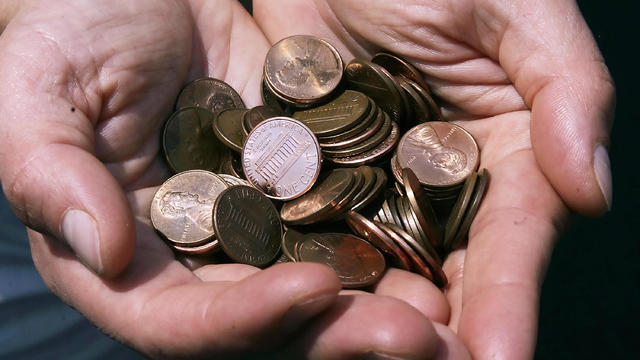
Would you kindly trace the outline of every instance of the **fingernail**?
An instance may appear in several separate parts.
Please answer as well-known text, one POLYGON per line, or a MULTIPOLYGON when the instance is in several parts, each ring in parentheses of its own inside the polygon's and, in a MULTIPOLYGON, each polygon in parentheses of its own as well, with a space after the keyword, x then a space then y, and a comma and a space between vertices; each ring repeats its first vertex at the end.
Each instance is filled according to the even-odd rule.
POLYGON ((607 151, 603 145, 599 144, 596 148, 594 154, 594 169, 597 181, 607 205, 607 208, 610 212, 612 205, 612 182, 609 156, 607 151))
POLYGON ((330 305, 336 297, 336 294, 324 294, 292 306, 284 315, 281 323, 283 330, 287 333, 294 331, 302 324, 330 305))
POLYGON ((94 219, 84 211, 72 209, 67 211, 62 220, 62 230, 64 238, 81 261, 95 272, 99 274, 103 273, 103 266, 100 254, 100 241, 97 229, 97 225, 94 219))
POLYGON ((370 360, 404 360, 405 358, 397 356, 382 353, 376 352, 369 352, 367 353, 366 353, 363 359, 370 360))

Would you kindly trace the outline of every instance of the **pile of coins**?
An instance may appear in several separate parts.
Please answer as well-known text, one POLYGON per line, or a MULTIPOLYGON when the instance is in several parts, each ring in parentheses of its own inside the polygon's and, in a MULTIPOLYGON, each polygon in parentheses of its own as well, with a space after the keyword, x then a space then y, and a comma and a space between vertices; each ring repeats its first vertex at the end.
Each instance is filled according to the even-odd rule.
POLYGON ((397 267, 423 275, 442 288, 448 282, 441 268, 446 255, 463 244, 487 187, 489 176, 486 169, 476 172, 479 162, 479 149, 473 137, 461 127, 445 121, 419 71, 402 59, 390 53, 378 53, 369 61, 356 58, 344 67, 339 53, 327 41, 304 35, 296 35, 277 42, 266 55, 262 85, 263 105, 247 109, 235 90, 222 81, 210 78, 198 79, 186 85, 179 95, 174 113, 165 123, 162 140, 163 152, 168 165, 176 174, 164 183, 155 195, 151 208, 151 223, 175 251, 191 255, 211 254, 221 249, 230 260, 262 267, 285 261, 312 261, 324 263, 335 269, 345 288, 365 287, 375 283, 384 272, 387 262, 397 267))

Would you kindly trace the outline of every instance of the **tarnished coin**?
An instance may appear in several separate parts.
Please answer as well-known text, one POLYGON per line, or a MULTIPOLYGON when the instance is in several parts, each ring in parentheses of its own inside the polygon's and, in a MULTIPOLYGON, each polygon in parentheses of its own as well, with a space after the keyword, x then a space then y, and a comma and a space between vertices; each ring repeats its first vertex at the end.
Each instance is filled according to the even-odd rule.
POLYGON ((295 262, 297 261, 295 257, 296 252, 296 248, 300 242, 304 239, 304 234, 301 233, 291 228, 287 228, 282 238, 282 243, 281 248, 283 253, 290 261, 295 262))
POLYGON ((272 202, 258 190, 252 187, 239 185, 230 187, 222 192, 216 200, 213 215, 213 221, 217 238, 226 254, 232 259, 238 262, 255 266, 263 267, 273 262, 279 254, 282 236, 282 226, 278 212, 272 202))
POLYGON ((467 210, 456 235, 451 243, 449 250, 453 250, 459 247, 463 243, 467 236, 471 225, 476 215, 485 193, 490 177, 488 170, 484 167, 478 174, 475 188, 467 210))
POLYGON ((331 157, 351 157, 362 153, 374 148, 385 140, 390 134, 393 128, 391 120, 388 115, 384 114, 385 118, 384 123, 380 129, 372 136, 352 146, 339 149, 322 149, 323 155, 331 157))
POLYGON ((285 223, 294 225, 299 224, 308 224, 312 223, 318 219, 324 218, 333 211, 335 206, 351 191, 353 186, 355 177, 353 172, 348 169, 334 169, 310 191, 300 198, 284 203, 281 209, 281 218, 285 223))
POLYGON ((281 40, 272 46, 266 56, 264 67, 264 78, 271 88, 284 97, 305 103, 321 100, 330 94, 339 84, 342 78, 343 64, 338 51, 326 41, 307 35, 294 35, 281 40))
POLYGON ((374 222, 374 224, 384 231, 407 255, 411 261, 412 265, 412 270, 417 273, 427 278, 432 281, 434 281, 434 278, 430 268, 425 262, 421 256, 411 247, 403 237, 391 228, 391 226, 395 226, 394 224, 374 222))
POLYGON ((245 134, 242 125, 243 114, 248 111, 245 109, 233 109, 227 109, 218 113, 213 122, 213 129, 215 134, 220 141, 231 149, 239 153, 242 152, 243 144, 245 138, 245 134))
POLYGON ((433 98, 430 91, 426 88, 421 86, 413 80, 406 79, 408 84, 422 97, 427 106, 429 110, 430 116, 430 121, 445 121, 442 113, 440 107, 433 98))
POLYGON ((398 126, 395 122, 392 122, 392 128, 388 137, 374 148, 353 156, 341 157, 340 158, 328 157, 324 158, 328 161, 337 165, 344 166, 357 166, 374 163, 393 151, 400 138, 400 134, 398 126))
POLYGON ((442 245, 443 238, 441 226, 438 222, 435 212, 431 204, 429 199, 424 192, 414 172, 409 168, 402 168, 403 183, 406 196, 412 209, 416 216, 420 226, 427 236, 430 243, 435 249, 439 249, 442 245))
POLYGON ((392 76, 383 68, 378 65, 365 60, 355 58, 345 67, 345 78, 348 88, 362 92, 374 100, 376 104, 382 108, 391 118, 394 122, 402 122, 405 111, 405 95, 395 82, 392 76))
POLYGON ((278 110, 278 109, 268 105, 261 105, 252 108, 244 114, 242 123, 243 129, 246 135, 247 135, 260 123, 265 120, 273 117, 284 116, 284 111, 278 110))
POLYGON ((342 138, 339 140, 326 140, 329 138, 318 138, 320 145, 323 150, 328 149, 343 149, 357 144, 369 138, 377 133, 385 122, 385 118, 384 113, 377 106, 363 121, 354 128, 360 128, 362 130, 349 137, 342 138), (361 127, 362 123, 368 126, 361 128, 361 127))
POLYGON ((271 107, 278 110, 278 111, 288 115, 285 108, 286 106, 279 102, 279 98, 275 95, 273 91, 266 82, 264 79, 261 83, 261 98, 264 105, 271 107))
POLYGON ((471 135, 461 127, 451 123, 443 122, 430 122, 417 125, 404 134, 398 145, 397 152, 398 165, 402 168, 411 168, 421 183, 428 187, 451 187, 461 184, 471 172, 476 170, 479 160, 479 150, 477 144, 471 135))
POLYGON ((464 215, 469 205, 475 186, 477 178, 477 174, 474 170, 466 180, 456 202, 455 203, 450 213, 445 227, 444 240, 444 245, 445 249, 449 249, 454 238, 457 234, 464 215))
POLYGON ((411 206, 408 199, 405 197, 400 201, 399 206, 402 206, 411 226, 412 232, 409 234, 413 235, 414 239, 418 241, 422 249, 426 251, 435 261, 438 265, 442 265, 442 261, 440 256, 437 251, 430 242, 428 237, 420 225, 416 215, 411 206))
POLYGON ((301 121, 310 128, 316 136, 329 136, 337 134, 353 127, 364 118, 369 111, 371 104, 367 96, 358 91, 346 90, 336 98, 328 103, 314 108, 298 111, 293 114, 293 117, 301 121))
POLYGON ((298 248, 298 257, 302 261, 323 263, 335 270, 344 288, 358 288, 371 285, 381 278, 386 268, 384 257, 376 248, 363 239, 350 234, 328 233, 307 235, 298 248))
POLYGON ((376 180, 376 174, 372 167, 366 166, 361 166, 356 170, 361 174, 363 179, 363 183, 359 190, 353 198, 345 207, 345 209, 350 210, 364 198, 369 194, 375 184, 376 180))
POLYGON ((211 130, 213 115, 209 110, 193 107, 187 107, 173 113, 164 126, 162 141, 163 151, 168 165, 173 172, 177 173, 188 170, 199 169, 211 171, 217 171, 221 161, 221 155, 226 151, 226 147, 217 139, 211 130))
POLYGON ((413 115, 408 125, 411 126, 417 123, 421 123, 426 122, 431 120, 430 112, 429 108, 424 99, 419 93, 415 91, 413 87, 409 83, 409 82, 400 77, 396 77, 397 82, 401 87, 407 96, 410 105, 413 109, 413 115))
POLYGON ((384 189, 387 182, 387 178, 386 174, 382 168, 376 167, 372 167, 372 169, 375 174, 375 182, 372 188, 367 192, 365 196, 356 203, 351 206, 350 210, 356 212, 364 208, 368 205, 380 195, 384 189))
POLYGON ((176 104, 176 109, 180 109, 193 106, 206 109, 216 114, 226 109, 235 108, 246 108, 240 96, 231 86, 220 80, 212 78, 200 78, 189 83, 183 88, 178 97, 176 104))
POLYGON ((216 174, 219 176, 230 186, 241 185, 247 186, 251 186, 251 184, 247 181, 243 179, 233 175, 227 174, 216 174))
POLYGON ((368 240, 372 244, 389 256, 392 260, 393 265, 401 269, 409 271, 411 268, 411 263, 405 252, 381 229, 373 222, 372 222, 363 216, 355 212, 348 212, 345 219, 352 231, 368 240))
POLYGON ((264 121, 254 128, 247 138, 242 154, 242 163, 243 171, 247 179, 253 186, 262 191, 269 197, 280 200, 290 200, 300 196, 310 189, 319 175, 321 162, 320 148, 316 138, 308 127, 295 119, 284 117, 275 117, 264 121))
POLYGON ((220 244, 217 239, 213 239, 213 240, 198 246, 182 246, 173 244, 172 247, 175 250, 185 254, 192 255, 202 255, 211 253, 216 250, 220 248, 220 244))
POLYGON ((430 92, 429 88, 421 72, 408 62, 401 58, 393 54, 385 52, 381 52, 374 55, 371 61, 372 62, 381 66, 387 70, 392 75, 398 77, 398 76, 415 81, 417 83, 427 91, 430 92))
POLYGON ((196 246, 211 240, 214 235, 212 220, 212 212, 215 201, 219 194, 228 187, 227 183, 217 175, 203 170, 193 170, 180 173, 166 180, 156 193, 151 203, 150 214, 152 224, 154 228, 164 235, 166 239, 175 244, 182 246, 196 246))
POLYGON ((354 178, 354 182, 349 192, 346 193, 344 197, 335 204, 329 213, 326 218, 320 218, 315 221, 332 221, 341 220, 346 212, 349 211, 351 203, 361 190, 365 180, 361 170, 358 168, 356 169, 347 169, 353 172, 354 178))

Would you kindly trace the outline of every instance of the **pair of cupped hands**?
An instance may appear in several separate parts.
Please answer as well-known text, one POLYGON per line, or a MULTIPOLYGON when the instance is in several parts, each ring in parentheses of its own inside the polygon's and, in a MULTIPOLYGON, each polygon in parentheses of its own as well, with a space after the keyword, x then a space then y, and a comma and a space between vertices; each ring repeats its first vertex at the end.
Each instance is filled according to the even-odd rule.
POLYGON ((303 0, 254 0, 252 18, 236 0, 164 1, 147 0, 95 1, 25 1, 0 38, 0 180, 12 207, 27 226, 35 265, 51 290, 110 335, 152 357, 217 357, 342 359, 351 358, 525 359, 534 356, 540 288, 554 243, 568 220, 569 210, 592 216, 603 214, 611 205, 611 181, 606 147, 614 106, 614 86, 595 43, 574 1, 448 0, 413 1, 303 0), (391 268, 371 292, 342 291, 337 275, 326 266, 308 263, 282 264, 263 270, 240 264, 208 265, 192 270, 181 264, 150 226, 149 206, 157 186, 170 175, 159 154, 159 132, 182 85, 197 77, 212 76, 232 85, 250 108, 259 104, 263 60, 271 44, 291 34, 314 34, 336 46, 346 63, 354 57, 370 58, 380 48, 400 55, 421 70, 434 93, 444 102, 443 114, 471 132, 481 148, 480 168, 489 168, 492 182, 470 231, 468 246, 449 255, 443 266, 450 282, 444 293, 419 275, 391 268))

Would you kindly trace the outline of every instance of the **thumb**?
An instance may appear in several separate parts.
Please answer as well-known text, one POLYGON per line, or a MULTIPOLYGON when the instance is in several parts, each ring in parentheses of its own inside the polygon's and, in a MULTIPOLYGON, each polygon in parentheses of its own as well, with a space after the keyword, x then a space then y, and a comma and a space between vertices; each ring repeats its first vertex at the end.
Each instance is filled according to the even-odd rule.
POLYGON ((530 3, 524 2, 529 9, 518 9, 518 14, 510 14, 511 19, 504 31, 500 45, 500 60, 531 109, 531 140, 538 164, 552 185, 567 205, 577 212, 590 216, 599 216, 612 207, 612 180, 607 149, 615 102, 615 89, 608 70, 593 38, 574 1, 549 1, 530 3))
POLYGON ((6 32, 0 40, 0 51, 8 55, 0 59, 0 74, 3 84, 0 88, 0 135, 3 140, 0 149, 0 180, 7 198, 18 216, 27 226, 66 242, 82 262, 98 274, 108 277, 116 276, 128 263, 133 253, 135 239, 132 213, 122 188, 106 168, 93 154, 94 124, 86 114, 91 113, 87 104, 68 81, 72 72, 62 66, 51 65, 56 62, 53 57, 35 59, 22 56, 17 48, 6 47, 6 32))

